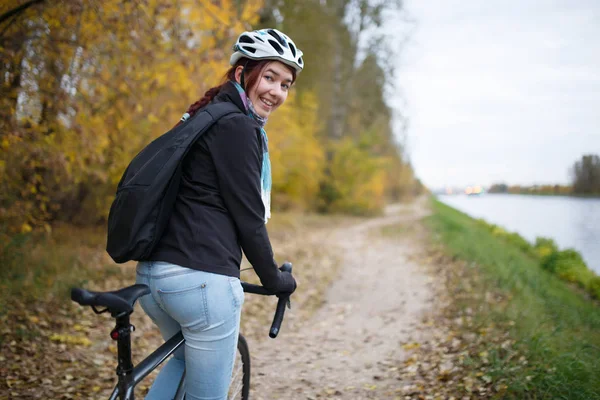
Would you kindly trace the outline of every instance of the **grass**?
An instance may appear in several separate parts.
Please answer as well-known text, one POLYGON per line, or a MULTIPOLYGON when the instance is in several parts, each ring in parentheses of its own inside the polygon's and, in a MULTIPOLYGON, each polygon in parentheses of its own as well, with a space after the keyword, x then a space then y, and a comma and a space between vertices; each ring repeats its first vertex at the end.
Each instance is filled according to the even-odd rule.
MULTIPOLYGON (((517 362, 498 349, 490 356, 494 379, 508 381, 508 388, 501 397, 519 399, 600 399, 600 312, 600 306, 540 267, 538 262, 515 245, 497 239, 484 227, 466 215, 434 200, 433 206, 434 214, 426 220, 434 234, 436 242, 441 244, 448 256, 465 261, 472 273, 466 273, 464 285, 473 291, 456 304, 464 309, 469 308, 475 313, 473 317, 480 326, 496 325, 505 327, 527 360, 526 364, 522 363, 517 367, 517 362), (486 293, 494 292, 499 301, 485 301, 486 293)), ((477 368, 477 360, 471 360, 477 368)))
POLYGON ((12 300, 27 303, 34 301, 49 301, 61 299, 68 295, 69 287, 84 284, 90 280, 101 279, 120 273, 120 268, 113 265, 107 257, 103 255, 104 237, 101 228, 80 228, 63 225, 55 226, 53 234, 21 235, 14 237, 1 249, 0 258, 2 265, 0 272, 0 309, 12 300))

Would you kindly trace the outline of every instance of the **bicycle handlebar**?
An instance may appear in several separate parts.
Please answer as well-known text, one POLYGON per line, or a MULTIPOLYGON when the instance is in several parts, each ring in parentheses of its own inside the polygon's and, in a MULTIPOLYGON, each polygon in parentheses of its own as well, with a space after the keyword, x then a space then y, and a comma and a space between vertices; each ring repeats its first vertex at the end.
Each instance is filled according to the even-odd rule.
MULTIPOLYGON (((71 299, 81 305, 92 307, 96 313, 101 313, 106 311, 110 311, 112 316, 116 318, 122 315, 129 315, 133 310, 134 305, 138 298, 149 293, 149 288, 145 285, 141 284, 138 284, 118 290, 109 292, 95 292, 80 288, 72 288, 71 293, 71 299), (97 310, 98 306, 104 308, 103 310, 97 310)), ((290 294, 279 294, 271 292, 262 286, 241 282, 244 292, 263 295, 276 295, 279 299, 269 334, 271 338, 277 337, 283 320, 286 305, 290 306, 290 294)), ((286 261, 279 270, 292 273, 292 264, 286 261)))
MULTIPOLYGON (((280 330, 284 315, 286 305, 290 306, 290 294, 285 295, 278 295, 278 302, 272 324, 270 329, 269 336, 272 338, 276 338, 280 330)), ((245 292, 264 295, 275 295, 263 287, 245 282, 241 282, 242 285, 245 292)), ((284 263, 280 269, 281 271, 292 272, 292 264, 288 262, 284 263)))

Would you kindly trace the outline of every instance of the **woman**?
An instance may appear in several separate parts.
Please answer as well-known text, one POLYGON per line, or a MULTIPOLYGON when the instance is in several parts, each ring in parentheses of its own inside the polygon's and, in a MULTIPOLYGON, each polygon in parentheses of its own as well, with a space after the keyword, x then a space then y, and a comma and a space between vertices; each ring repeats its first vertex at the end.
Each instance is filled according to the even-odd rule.
POLYGON ((168 399, 173 397, 184 368, 186 372, 186 399, 225 399, 232 374, 244 295, 239 278, 242 249, 266 288, 277 293, 292 293, 297 285, 291 274, 278 270, 265 225, 270 215, 271 175, 266 133, 263 128, 269 116, 286 100, 290 87, 303 67, 302 53, 288 36, 274 29, 241 33, 235 45, 225 83, 208 90, 200 100, 190 106, 180 123, 185 123, 195 112, 211 102, 230 102, 238 106, 241 111, 222 118, 198 140, 183 161, 183 173, 176 202, 166 230, 149 259, 138 263, 137 282, 147 284, 151 289, 151 295, 141 298, 141 306, 159 328, 166 340, 181 330, 186 340, 185 347, 170 360, 158 375, 146 399, 168 399))

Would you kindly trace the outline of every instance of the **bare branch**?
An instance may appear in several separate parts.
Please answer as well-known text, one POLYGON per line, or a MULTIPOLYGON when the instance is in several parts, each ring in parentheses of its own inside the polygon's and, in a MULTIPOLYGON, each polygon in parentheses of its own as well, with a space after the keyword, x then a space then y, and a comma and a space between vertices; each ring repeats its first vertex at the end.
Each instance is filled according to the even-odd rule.
POLYGON ((13 16, 17 16, 18 14, 23 12, 30 7, 38 3, 42 3, 46 0, 31 0, 27 2, 26 2, 15 8, 5 13, 0 16, 0 24, 7 20, 13 16))

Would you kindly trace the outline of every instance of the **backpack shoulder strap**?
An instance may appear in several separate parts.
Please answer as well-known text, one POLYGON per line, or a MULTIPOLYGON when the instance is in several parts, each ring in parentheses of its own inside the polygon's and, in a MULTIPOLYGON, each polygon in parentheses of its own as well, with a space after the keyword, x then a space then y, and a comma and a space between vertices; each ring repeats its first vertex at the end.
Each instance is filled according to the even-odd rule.
POLYGON ((205 110, 210 114, 215 122, 224 116, 231 113, 243 113, 235 104, 225 101, 225 102, 214 103, 207 106, 205 110))
POLYGON ((172 143, 178 147, 182 147, 187 148, 199 138, 206 131, 221 118, 229 114, 236 113, 241 113, 241 110, 234 104, 227 102, 223 102, 221 103, 211 104, 201 109, 190 119, 180 126, 176 127, 173 136, 172 143))

